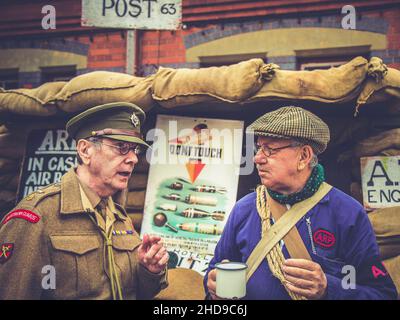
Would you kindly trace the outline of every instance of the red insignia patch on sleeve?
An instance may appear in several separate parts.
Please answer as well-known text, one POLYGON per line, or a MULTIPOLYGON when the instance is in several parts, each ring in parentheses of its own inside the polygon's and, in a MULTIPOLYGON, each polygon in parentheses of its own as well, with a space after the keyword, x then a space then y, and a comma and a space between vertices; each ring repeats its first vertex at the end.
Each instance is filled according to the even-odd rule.
POLYGON ((314 233, 313 237, 314 243, 321 247, 325 248, 329 248, 333 247, 336 241, 334 234, 326 230, 322 229, 319 229, 314 233))
POLYGON ((2 223, 3 225, 7 223, 9 220, 17 218, 23 219, 31 223, 36 223, 40 220, 40 216, 33 212, 29 210, 22 209, 19 209, 15 210, 6 215, 2 223))
POLYGON ((14 244, 12 243, 3 243, 0 248, 0 263, 3 264, 11 258, 14 248, 14 244))
POLYGON ((380 266, 372 265, 371 270, 372 273, 375 279, 381 276, 385 277, 385 276, 389 275, 388 274, 382 263, 382 266, 380 266))

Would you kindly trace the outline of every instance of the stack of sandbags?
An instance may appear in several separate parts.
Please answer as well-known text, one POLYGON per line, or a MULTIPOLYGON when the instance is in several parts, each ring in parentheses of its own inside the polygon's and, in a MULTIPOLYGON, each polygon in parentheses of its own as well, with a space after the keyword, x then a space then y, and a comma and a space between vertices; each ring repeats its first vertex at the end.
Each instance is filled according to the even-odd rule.
POLYGON ((374 229, 379 247, 381 256, 385 266, 396 285, 397 289, 400 295, 400 206, 390 208, 378 209, 368 214, 368 216, 374 229))
POLYGON ((125 207, 129 216, 132 220, 136 231, 140 231, 143 218, 143 213, 147 183, 149 167, 145 154, 139 157, 139 162, 135 166, 133 173, 129 181, 128 186, 128 192, 125 207))
POLYGON ((369 137, 357 143, 352 152, 352 174, 351 195, 362 203, 361 180, 360 157, 383 156, 400 156, 400 127, 386 131, 384 131, 374 136, 369 137))
POLYGON ((72 79, 68 82, 58 82, 46 83, 39 87, 34 89, 0 90, 0 113, 4 112, 25 115, 48 117, 61 112, 73 113, 85 110, 90 107, 106 103, 122 101, 134 103, 138 105, 147 112, 154 104, 151 95, 151 86, 154 76, 143 78, 121 73, 102 71, 95 71, 78 76, 72 79))
POLYGON ((24 152, 26 137, 26 132, 23 130, 11 131, 3 124, 0 128, 0 219, 15 205, 18 183, 20 166, 24 152))
POLYGON ((229 66, 194 69, 180 69, 160 68, 155 76, 152 88, 153 93, 152 97, 162 106, 170 108, 198 103, 216 102, 220 101, 233 103, 237 105, 252 103, 260 101, 283 100, 311 100, 326 103, 343 103, 357 98, 364 88, 366 78, 382 79, 387 69, 379 58, 373 58, 370 63, 364 57, 357 57, 344 65, 327 70, 297 71, 280 70, 280 66, 273 64, 264 64, 261 59, 253 59, 229 66))
MULTIPOLYGON (((400 98, 400 71, 386 67, 380 58, 374 57, 369 62, 361 56, 343 65, 329 70, 297 71, 280 70, 280 66, 273 64, 265 64, 262 59, 252 59, 228 66, 191 69, 176 69, 160 67, 156 74, 144 78, 121 73, 102 71, 95 71, 78 76, 67 82, 46 83, 35 89, 0 90, 0 112, 9 112, 19 114, 41 116, 50 116, 60 112, 79 112, 96 105, 112 102, 122 101, 135 103, 147 111, 157 103, 164 107, 171 108, 209 102, 226 102, 238 105, 260 101, 283 100, 311 100, 326 103, 343 103, 357 98, 358 105, 380 101, 395 97, 400 98)), ((390 108, 398 111, 398 103, 390 108)))

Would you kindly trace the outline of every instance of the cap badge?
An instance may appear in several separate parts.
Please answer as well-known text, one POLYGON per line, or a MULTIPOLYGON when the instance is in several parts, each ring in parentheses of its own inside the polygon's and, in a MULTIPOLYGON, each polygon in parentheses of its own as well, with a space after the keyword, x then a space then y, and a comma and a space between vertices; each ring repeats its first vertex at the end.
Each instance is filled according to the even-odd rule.
POLYGON ((136 114, 134 113, 133 112, 130 118, 131 121, 134 126, 137 127, 140 125, 140 121, 136 114))

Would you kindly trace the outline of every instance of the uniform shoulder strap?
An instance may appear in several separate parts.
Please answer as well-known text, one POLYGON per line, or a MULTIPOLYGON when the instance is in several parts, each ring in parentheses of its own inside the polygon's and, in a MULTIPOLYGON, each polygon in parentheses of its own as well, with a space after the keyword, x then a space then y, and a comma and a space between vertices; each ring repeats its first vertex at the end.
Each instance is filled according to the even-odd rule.
POLYGON ((259 242, 254 249, 247 260, 248 267, 246 276, 248 281, 259 265, 269 252, 281 239, 285 237, 288 233, 304 215, 312 209, 332 188, 332 186, 324 182, 313 196, 292 206, 286 213, 281 216, 279 220, 275 222, 264 236, 259 242))

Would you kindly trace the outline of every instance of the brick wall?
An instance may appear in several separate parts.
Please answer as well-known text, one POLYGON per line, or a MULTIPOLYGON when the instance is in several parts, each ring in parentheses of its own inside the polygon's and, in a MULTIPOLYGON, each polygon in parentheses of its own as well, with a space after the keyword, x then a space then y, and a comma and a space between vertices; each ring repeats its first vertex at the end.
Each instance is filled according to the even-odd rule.
POLYGON ((384 13, 384 18, 388 21, 389 25, 387 36, 388 38, 388 48, 386 56, 388 65, 394 68, 400 69, 400 9, 392 9, 394 10, 389 10, 384 13))
MULTIPOLYGON (((196 63, 185 63, 185 50, 203 43, 242 33, 280 28, 313 27, 334 28, 341 29, 342 14, 335 15, 315 16, 301 16, 301 18, 261 18, 256 20, 242 20, 238 22, 225 22, 217 24, 205 24, 201 26, 188 25, 186 29, 173 33, 165 31, 143 31, 140 43, 140 62, 144 75, 154 73, 159 65, 169 67, 182 67, 195 68, 200 65, 196 63)), ((379 56, 391 67, 400 68, 400 9, 383 9, 379 11, 357 12, 356 31, 366 31, 383 34, 387 34, 388 44, 387 50, 374 51, 370 54, 379 56)), ((294 70, 296 66, 296 57, 290 56, 271 58, 267 61, 279 64, 283 69, 294 70)), ((224 54, 223 49, 220 54, 224 54)))
POLYGON ((155 72, 160 65, 165 66, 172 67, 174 66, 191 67, 190 65, 186 65, 184 40, 185 32, 184 30, 178 30, 176 31, 144 31, 139 33, 140 40, 139 41, 139 63, 140 67, 138 71, 139 75, 147 75, 155 72))
POLYGON ((122 31, 122 32, 109 33, 103 34, 97 34, 91 37, 84 37, 82 40, 89 44, 88 61, 88 70, 125 70, 126 60, 126 33, 122 31))
MULTIPOLYGON (((338 5, 329 12, 318 15, 314 14, 318 11, 317 1, 310 2, 315 8, 315 12, 298 14, 300 18, 295 18, 282 11, 273 15, 264 16, 260 15, 256 18, 238 19, 241 11, 238 6, 243 5, 254 10, 261 4, 255 0, 251 6, 249 1, 246 5, 236 0, 232 8, 225 10, 235 15, 239 14, 238 18, 226 18, 222 9, 224 5, 224 0, 206 3, 190 0, 184 3, 184 16, 183 21, 186 28, 175 31, 138 31, 138 63, 137 74, 143 76, 154 73, 159 66, 178 68, 199 68, 199 63, 187 63, 186 58, 186 50, 203 43, 242 33, 279 28, 314 27, 341 28, 341 13, 336 13, 338 5), (224 19, 219 22, 201 22, 205 14, 219 15, 224 19)), ((51 50, 71 52, 87 56, 88 60, 86 68, 77 70, 77 75, 96 70, 105 70, 119 72, 125 72, 126 62, 126 31, 103 30, 90 28, 86 30, 79 27, 78 33, 71 32, 35 40, 30 37, 23 37, 3 39, 0 43, 0 49, 5 48, 43 48, 51 50)), ((391 67, 400 68, 400 8, 383 6, 375 11, 358 10, 357 30, 374 32, 387 35, 388 45, 386 50, 374 51, 370 54, 382 57, 385 63, 391 67)), ((24 87, 35 87, 40 84, 40 75, 36 72, 20 72, 20 85, 24 87)), ((284 69, 296 69, 296 56, 283 56, 267 59, 278 64, 284 69)), ((75 15, 80 5, 75 5, 71 15, 75 15)), ((40 19, 40 12, 35 15, 35 19, 40 19)), ((230 54, 221 48, 221 54, 230 54)), ((365 1, 356 1, 356 9, 358 4, 365 1)), ((243 17, 247 17, 242 9, 243 17)), ((65 4, 66 0, 58 1, 65 4)))
MULTIPOLYGON (((126 58, 126 32, 119 32, 65 37, 61 38, 56 38, 29 40, 20 39, 18 40, 6 40, 1 42, 0 49, 34 49, 34 48, 73 53, 87 57, 88 61, 86 68, 77 69, 77 76, 89 72, 99 70, 118 72, 125 72, 126 58)), ((41 83, 41 76, 40 71, 32 72, 28 72, 20 71, 19 76, 19 86, 25 88, 33 88, 38 87, 41 83)), ((60 66, 63 66, 63 61, 60 61, 60 66)), ((37 67, 46 67, 46 65, 41 65, 37 67)))

